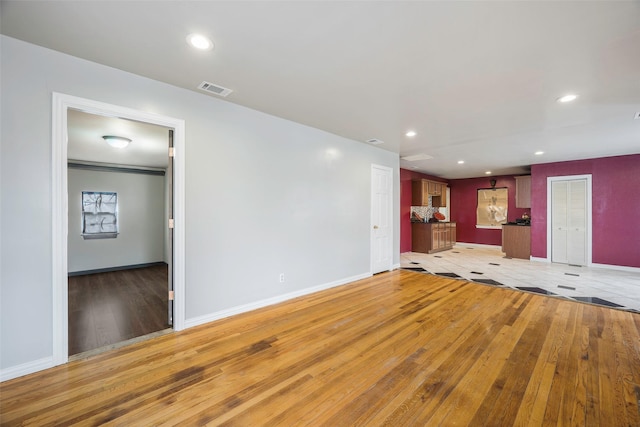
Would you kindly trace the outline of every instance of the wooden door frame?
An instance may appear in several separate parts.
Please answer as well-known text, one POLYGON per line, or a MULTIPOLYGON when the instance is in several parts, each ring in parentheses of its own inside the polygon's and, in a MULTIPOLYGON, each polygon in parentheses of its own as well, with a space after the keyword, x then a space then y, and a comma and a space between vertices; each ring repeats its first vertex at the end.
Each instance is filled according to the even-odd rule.
POLYGON ((552 183, 558 181, 582 180, 586 180, 586 228, 587 235, 586 239, 587 251, 586 266, 592 266, 592 181, 592 174, 586 174, 582 175, 558 176, 547 177, 547 241, 546 262, 552 262, 552 183))
POLYGON ((68 220, 67 145, 68 138, 67 123, 67 112, 70 108, 97 115, 122 118, 163 126, 174 130, 174 198, 174 322, 173 329, 177 331, 185 328, 185 176, 185 124, 184 120, 105 103, 54 92, 52 98, 52 232, 52 279, 53 301, 52 323, 53 337, 53 366, 68 363, 68 245, 68 220))

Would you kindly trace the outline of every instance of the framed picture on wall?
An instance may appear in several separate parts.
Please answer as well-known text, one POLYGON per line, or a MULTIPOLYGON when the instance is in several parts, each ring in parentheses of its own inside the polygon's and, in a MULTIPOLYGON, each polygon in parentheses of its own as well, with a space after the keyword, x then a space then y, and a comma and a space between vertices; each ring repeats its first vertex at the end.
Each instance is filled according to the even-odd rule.
POLYGON ((119 233, 118 228, 118 204, 117 193, 113 192, 104 192, 82 191, 82 235, 84 239, 93 239, 116 238, 119 233))
POLYGON ((508 199, 508 188, 492 188, 490 189, 477 189, 477 210, 476 214, 477 220, 476 228, 501 229, 503 224, 507 223, 508 199))

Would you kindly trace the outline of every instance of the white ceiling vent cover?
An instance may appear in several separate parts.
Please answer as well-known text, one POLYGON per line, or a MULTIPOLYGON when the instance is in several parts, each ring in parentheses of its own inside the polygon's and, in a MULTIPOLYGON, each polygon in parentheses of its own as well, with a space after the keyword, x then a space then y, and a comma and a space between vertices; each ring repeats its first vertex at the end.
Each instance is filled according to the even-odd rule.
POLYGON ((208 92, 224 97, 228 96, 233 90, 214 84, 209 82, 204 81, 197 87, 204 91, 208 92))
POLYGON ((378 139, 373 138, 366 141, 366 142, 371 144, 374 145, 379 145, 384 143, 384 142, 378 139))
POLYGON ((423 153, 419 153, 421 154, 417 154, 408 156, 401 157, 401 159, 407 161, 411 162, 413 161, 428 160, 433 159, 433 157, 429 155, 423 153))

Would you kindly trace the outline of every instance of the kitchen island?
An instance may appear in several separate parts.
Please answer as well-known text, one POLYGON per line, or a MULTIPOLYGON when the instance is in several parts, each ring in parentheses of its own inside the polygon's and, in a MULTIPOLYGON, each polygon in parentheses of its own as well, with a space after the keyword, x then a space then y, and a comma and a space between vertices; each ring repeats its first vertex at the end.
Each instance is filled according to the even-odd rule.
POLYGON ((503 224, 502 229, 502 250, 508 258, 530 259, 530 225, 508 224, 503 224))
POLYGON ((436 222, 432 223, 422 222, 412 222, 412 252, 433 253, 442 251, 452 249, 456 241, 456 222, 436 222))

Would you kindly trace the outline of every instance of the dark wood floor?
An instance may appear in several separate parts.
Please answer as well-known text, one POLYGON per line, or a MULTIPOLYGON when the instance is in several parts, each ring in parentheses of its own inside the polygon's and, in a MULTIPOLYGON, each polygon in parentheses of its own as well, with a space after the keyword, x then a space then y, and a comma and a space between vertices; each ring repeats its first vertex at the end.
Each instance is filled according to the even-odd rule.
POLYGON ((551 297, 407 271, 395 271, 254 311, 162 336, 0 384, 0 425, 132 425, 325 426, 559 426, 640 426, 640 314, 551 297))
POLYGON ((68 293, 69 299, 68 321, 69 325, 69 355, 72 355, 106 346, 169 328, 167 311, 168 297, 167 285, 168 271, 166 264, 150 267, 69 277, 68 293))

